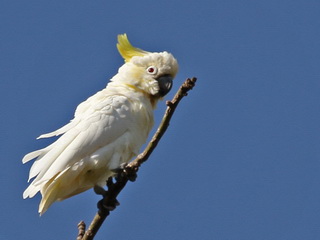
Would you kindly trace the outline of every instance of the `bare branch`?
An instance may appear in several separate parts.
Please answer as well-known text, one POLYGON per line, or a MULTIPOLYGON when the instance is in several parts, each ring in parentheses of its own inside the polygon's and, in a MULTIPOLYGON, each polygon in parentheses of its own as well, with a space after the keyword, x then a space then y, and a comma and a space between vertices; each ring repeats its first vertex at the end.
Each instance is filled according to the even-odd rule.
POLYGON ((197 79, 195 78, 189 78, 182 84, 172 100, 166 102, 167 108, 163 118, 156 132, 147 146, 144 151, 140 154, 130 163, 119 172, 114 184, 111 179, 107 181, 108 191, 102 193, 103 198, 98 204, 99 210, 85 233, 83 234, 85 227, 84 222, 80 222, 78 226, 79 232, 77 240, 92 240, 107 217, 114 208, 118 204, 116 198, 125 186, 129 180, 134 181, 136 177, 136 174, 140 167, 149 157, 159 142, 161 138, 167 129, 172 116, 176 108, 180 101, 183 97, 187 96, 188 92, 194 87, 197 79))
POLYGON ((84 222, 85 221, 81 221, 78 225, 78 233, 77 240, 81 240, 83 237, 85 233, 85 230, 86 226, 84 222))
POLYGON ((195 77, 190 79, 189 78, 183 83, 174 97, 172 101, 168 101, 166 102, 167 106, 167 108, 163 118, 156 132, 144 151, 140 154, 126 167, 129 168, 139 168, 142 163, 146 161, 153 151, 157 145, 163 135, 167 129, 169 125, 169 123, 174 112, 181 99, 185 96, 187 96, 188 91, 192 90, 192 89, 195 85, 195 83, 197 79, 195 77))

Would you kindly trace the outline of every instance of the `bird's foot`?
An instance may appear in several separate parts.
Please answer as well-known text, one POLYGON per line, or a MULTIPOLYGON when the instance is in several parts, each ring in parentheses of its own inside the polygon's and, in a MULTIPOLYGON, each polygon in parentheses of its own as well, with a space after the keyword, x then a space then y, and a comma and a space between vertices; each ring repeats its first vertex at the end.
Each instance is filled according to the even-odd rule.
POLYGON ((123 179, 124 175, 129 181, 134 182, 136 180, 137 176, 137 168, 131 167, 126 163, 122 163, 119 168, 115 169, 112 170, 112 172, 116 173, 115 179, 118 181, 122 181, 120 180, 123 179))
POLYGON ((109 211, 113 211, 116 207, 120 205, 120 204, 117 199, 114 199, 104 198, 98 202, 97 206, 100 211, 105 211, 105 210, 109 211))
POLYGON ((127 177, 129 181, 134 182, 136 180, 137 176, 137 168, 125 166, 127 167, 124 169, 126 173, 127 177))
POLYGON ((108 191, 106 191, 103 187, 99 186, 94 186, 94 190, 96 194, 101 195, 102 195, 103 198, 98 202, 97 206, 100 211, 105 211, 105 210, 109 211, 113 211, 116 207, 120 205, 120 204, 117 199, 111 196, 110 197, 109 191, 113 186, 114 184, 111 177, 107 180, 108 191))

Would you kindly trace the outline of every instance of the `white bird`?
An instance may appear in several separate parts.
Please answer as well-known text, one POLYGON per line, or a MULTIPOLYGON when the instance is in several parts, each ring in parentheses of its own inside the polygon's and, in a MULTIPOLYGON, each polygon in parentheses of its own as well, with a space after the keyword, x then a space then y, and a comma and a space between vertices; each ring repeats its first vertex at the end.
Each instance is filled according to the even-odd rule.
POLYGON ((22 161, 24 163, 36 158, 31 168, 28 181, 33 180, 23 194, 23 198, 32 198, 40 191, 42 198, 39 207, 40 216, 56 201, 60 201, 87 190, 95 186, 105 186, 107 179, 115 173, 111 170, 119 168, 123 163, 127 163, 138 154, 141 147, 145 142, 154 122, 153 111, 156 106, 157 101, 167 94, 171 89, 172 81, 178 70, 177 60, 169 52, 149 52, 133 47, 128 40, 126 34, 118 35, 118 42, 117 47, 125 62, 104 89, 91 96, 77 107, 74 118, 68 124, 53 132, 41 135, 38 139, 61 135, 55 142, 45 148, 26 154, 22 161))

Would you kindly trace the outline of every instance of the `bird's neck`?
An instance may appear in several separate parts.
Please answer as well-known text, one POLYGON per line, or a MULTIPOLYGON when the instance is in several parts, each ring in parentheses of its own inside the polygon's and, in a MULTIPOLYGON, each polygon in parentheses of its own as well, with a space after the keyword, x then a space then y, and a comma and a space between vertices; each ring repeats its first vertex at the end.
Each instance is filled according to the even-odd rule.
POLYGON ((131 97, 137 99, 144 101, 146 100, 150 102, 152 109, 155 109, 159 99, 158 97, 153 96, 134 85, 122 82, 109 82, 107 86, 107 88, 109 92, 112 91, 114 95, 115 94, 128 95, 126 94, 122 94, 129 92, 131 97))

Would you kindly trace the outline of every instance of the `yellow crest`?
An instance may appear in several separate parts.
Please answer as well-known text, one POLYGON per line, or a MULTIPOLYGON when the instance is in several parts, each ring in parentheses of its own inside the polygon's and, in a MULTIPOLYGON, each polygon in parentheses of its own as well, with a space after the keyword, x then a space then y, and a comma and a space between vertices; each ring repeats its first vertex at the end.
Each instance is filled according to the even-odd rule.
POLYGON ((126 62, 130 61, 131 58, 135 56, 143 56, 147 54, 148 54, 148 52, 132 46, 128 39, 126 34, 120 34, 122 35, 118 35, 118 40, 117 47, 119 52, 126 62))

